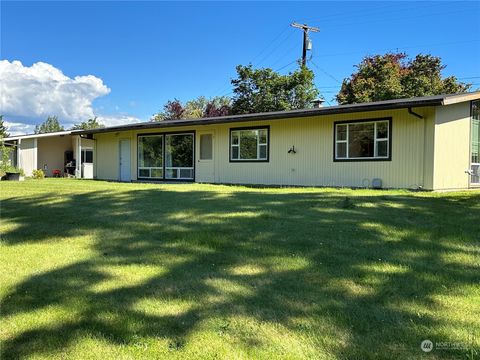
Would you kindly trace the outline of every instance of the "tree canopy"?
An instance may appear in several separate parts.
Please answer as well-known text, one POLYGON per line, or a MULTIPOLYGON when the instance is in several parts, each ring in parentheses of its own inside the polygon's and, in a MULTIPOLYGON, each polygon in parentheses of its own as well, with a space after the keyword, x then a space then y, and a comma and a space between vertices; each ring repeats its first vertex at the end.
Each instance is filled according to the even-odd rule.
POLYGON ((158 113, 153 116, 152 121, 187 119, 195 119, 209 117, 213 117, 229 115, 231 111, 230 100, 228 97, 215 97, 208 99, 203 96, 199 96, 198 98, 188 101, 184 104, 178 99, 169 100, 163 107, 163 111, 158 113))
POLYGON ((76 124, 72 127, 72 130, 88 130, 102 128, 106 127, 102 124, 98 122, 97 117, 93 117, 95 118, 91 118, 86 121, 76 124))
POLYGON ((311 70, 304 66, 293 72, 286 75, 282 75, 269 68, 254 69, 251 64, 247 66, 240 65, 236 67, 237 74, 237 78, 232 80, 233 90, 234 94, 232 102, 232 112, 235 114, 241 114, 298 109, 311 107, 312 101, 318 96, 319 92, 314 83, 314 74, 311 70))
POLYGON ((7 132, 8 130, 5 124, 4 125, 3 115, 0 115, 0 138, 5 138, 10 136, 11 135, 7 132))
POLYGON ((38 125, 36 125, 35 130, 35 134, 49 133, 54 132, 62 131, 65 129, 64 128, 60 123, 57 116, 49 116, 42 124, 38 125))
POLYGON ((441 72, 447 66, 442 64, 441 58, 430 55, 419 54, 413 59, 409 59, 406 53, 389 53, 382 55, 367 56, 356 66, 357 71, 343 81, 341 88, 336 97, 339 104, 347 104, 377 101, 393 99, 464 92, 468 91, 470 85, 461 82, 454 76, 443 78, 441 72))

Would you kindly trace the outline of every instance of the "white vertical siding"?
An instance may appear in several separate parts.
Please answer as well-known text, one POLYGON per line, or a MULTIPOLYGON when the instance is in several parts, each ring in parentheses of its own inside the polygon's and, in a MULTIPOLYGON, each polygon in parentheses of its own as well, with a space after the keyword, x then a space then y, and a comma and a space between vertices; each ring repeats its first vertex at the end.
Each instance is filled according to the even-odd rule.
POLYGON ((20 146, 20 163, 23 170, 26 176, 32 176, 32 171, 37 169, 37 154, 36 139, 31 138, 29 139, 22 139, 20 146))

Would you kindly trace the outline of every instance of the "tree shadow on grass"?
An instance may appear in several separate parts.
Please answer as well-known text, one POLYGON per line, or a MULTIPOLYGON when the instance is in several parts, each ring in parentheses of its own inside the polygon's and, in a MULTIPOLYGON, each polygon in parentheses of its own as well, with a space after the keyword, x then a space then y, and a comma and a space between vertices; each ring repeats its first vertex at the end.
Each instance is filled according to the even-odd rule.
MULTIPOLYGON (((213 336, 230 335, 245 348, 281 347, 281 339, 271 339, 230 326, 229 319, 236 316, 253 319, 257 322, 278 325, 302 339, 308 338, 308 344, 316 353, 338 358, 410 358, 421 356, 419 345, 424 338, 440 341, 462 341, 448 330, 468 327, 475 331, 478 325, 471 317, 462 321, 435 314, 446 310, 438 300, 439 296, 461 296, 463 288, 479 283, 478 268, 455 260, 455 256, 474 256, 478 243, 478 221, 480 194, 444 198, 378 195, 345 198, 341 192, 297 193, 242 191, 225 194, 214 190, 181 192, 148 188, 117 193, 98 191, 56 199, 54 193, 27 199, 20 197, 3 200, 2 217, 17 224, 14 228, 3 235, 3 242, 8 245, 48 242, 57 237, 67 238, 94 233, 94 255, 87 259, 34 275, 14 286, 2 300, 1 316, 7 318, 32 313, 53 306, 61 306, 75 315, 51 325, 29 329, 5 340, 0 353, 1 358, 19 358, 37 354, 49 355, 66 349, 84 336, 100 338, 113 344, 133 344, 139 337, 168 339, 170 350, 181 351, 201 324, 212 320, 216 325, 213 336), (151 266, 158 270, 136 282, 122 281, 122 275, 113 270, 139 265, 135 272, 151 266), (168 312, 161 308, 177 302, 188 304, 180 312, 168 312), (137 305, 144 301, 156 304, 149 313, 137 305), (113 280, 113 286, 104 285, 113 280)), ((463 355, 462 351, 450 351, 442 356, 463 355)), ((305 352, 297 357, 315 357, 315 352, 305 352)))

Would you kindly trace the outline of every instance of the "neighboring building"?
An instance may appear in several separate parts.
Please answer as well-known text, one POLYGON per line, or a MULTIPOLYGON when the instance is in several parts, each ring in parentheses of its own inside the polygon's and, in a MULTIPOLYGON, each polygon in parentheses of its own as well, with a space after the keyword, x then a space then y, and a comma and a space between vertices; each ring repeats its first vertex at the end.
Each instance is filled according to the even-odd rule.
MULTIPOLYGON (((300 110, 241 115, 191 120, 166 120, 75 132, 75 136, 93 138, 93 176, 98 179, 126 181, 191 181, 211 183, 353 187, 372 187, 440 190, 480 187, 480 158, 479 154, 480 132, 480 92, 463 94, 445 95, 300 110)), ((78 150, 86 139, 81 139, 78 150)))
POLYGON ((38 169, 44 170, 46 176, 53 176, 54 171, 59 172, 61 177, 67 174, 78 177, 89 178, 93 178, 93 158, 94 140, 83 138, 77 133, 80 131, 62 131, 60 132, 14 136, 4 139, 5 144, 14 148, 12 155, 12 165, 23 169, 26 176, 31 176, 33 170, 38 169), (81 162, 77 162, 78 157, 77 153, 81 153, 81 162))

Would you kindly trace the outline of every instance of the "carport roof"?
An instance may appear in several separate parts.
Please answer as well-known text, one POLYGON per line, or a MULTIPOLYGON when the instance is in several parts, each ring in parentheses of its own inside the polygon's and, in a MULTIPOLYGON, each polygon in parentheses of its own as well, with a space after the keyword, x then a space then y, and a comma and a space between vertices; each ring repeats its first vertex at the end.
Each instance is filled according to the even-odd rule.
POLYGON ((58 136, 62 136, 81 133, 81 131, 77 130, 70 130, 66 131, 63 131, 47 133, 35 134, 31 134, 23 135, 13 136, 6 138, 2 140, 8 141, 12 141, 26 139, 36 138, 51 137, 58 136))

